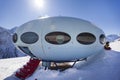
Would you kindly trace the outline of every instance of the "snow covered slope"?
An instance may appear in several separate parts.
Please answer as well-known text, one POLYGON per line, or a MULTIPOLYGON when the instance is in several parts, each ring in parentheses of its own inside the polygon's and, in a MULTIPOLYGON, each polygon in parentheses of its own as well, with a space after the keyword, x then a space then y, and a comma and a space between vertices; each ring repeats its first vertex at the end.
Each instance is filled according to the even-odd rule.
MULTIPOLYGON (((97 56, 92 59, 89 59, 86 63, 85 61, 81 62, 79 62, 73 67, 75 68, 71 68, 66 70, 62 72, 57 71, 53 70, 46 70, 46 71, 42 69, 40 68, 42 67, 38 67, 38 68, 34 74, 30 77, 27 79, 25 80, 36 80, 34 79, 39 80, 120 80, 120 49, 115 49, 115 47, 119 47, 120 45, 120 43, 118 41, 114 41, 116 42, 111 43, 112 50, 103 52, 102 54, 97 56), (118 51, 114 51, 114 49, 116 50, 118 51)), ((9 76, 13 74, 14 72, 28 61, 29 57, 24 57, 20 58, 4 59, 0 60, 0 80, 3 80, 4 78, 9 76)))
POLYGON ((119 36, 115 34, 112 34, 107 36, 107 41, 112 42, 117 39, 120 38, 120 36, 119 36))
POLYGON ((25 64, 26 64, 26 63, 29 59, 30 58, 26 56, 26 57, 10 58, 11 59, 0 59, 0 80, 2 80, 8 76, 9 76, 14 73, 14 72, 20 68, 25 64))
POLYGON ((7 58, 16 57, 20 56, 24 56, 24 54, 17 50, 14 46, 12 42, 12 35, 13 31, 12 33, 13 30, 10 31, 1 27, 0 28, 0 59, 7 58))
POLYGON ((110 45, 112 47, 112 51, 113 50, 120 52, 120 38, 118 39, 116 39, 115 42, 111 42, 110 45))

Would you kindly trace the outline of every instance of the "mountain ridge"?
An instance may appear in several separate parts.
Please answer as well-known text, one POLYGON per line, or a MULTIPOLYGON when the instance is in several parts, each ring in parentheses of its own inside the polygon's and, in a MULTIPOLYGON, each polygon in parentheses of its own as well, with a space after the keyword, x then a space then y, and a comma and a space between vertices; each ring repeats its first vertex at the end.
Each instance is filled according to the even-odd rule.
POLYGON ((8 30, 2 27, 0 27, 0 59, 8 58, 17 57, 24 56, 24 54, 18 50, 17 50, 13 44, 12 39, 12 35, 14 32, 8 30))

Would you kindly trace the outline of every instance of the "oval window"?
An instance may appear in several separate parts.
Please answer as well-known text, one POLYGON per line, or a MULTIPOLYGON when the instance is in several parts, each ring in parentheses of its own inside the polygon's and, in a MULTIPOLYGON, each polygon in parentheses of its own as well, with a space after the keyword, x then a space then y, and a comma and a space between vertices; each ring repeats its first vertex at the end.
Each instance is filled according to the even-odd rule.
POLYGON ((70 41, 71 37, 66 33, 62 32, 50 32, 52 33, 48 33, 45 37, 45 39, 48 43, 55 44, 59 44, 57 45, 61 44, 64 44, 70 41))
POLYGON ((34 43, 38 41, 39 37, 36 33, 32 32, 25 32, 27 33, 23 33, 21 36, 21 39, 24 43, 29 44, 30 44, 34 43))
POLYGON ((86 45, 94 43, 96 40, 96 38, 93 34, 85 32, 86 33, 80 33, 77 37, 77 41, 82 44, 85 44, 86 45))
POLYGON ((15 32, 12 37, 13 42, 16 43, 18 38, 17 34, 15 32))
POLYGON ((99 39, 101 44, 105 44, 106 38, 104 37, 106 36, 102 34, 102 36, 101 34, 99 39))

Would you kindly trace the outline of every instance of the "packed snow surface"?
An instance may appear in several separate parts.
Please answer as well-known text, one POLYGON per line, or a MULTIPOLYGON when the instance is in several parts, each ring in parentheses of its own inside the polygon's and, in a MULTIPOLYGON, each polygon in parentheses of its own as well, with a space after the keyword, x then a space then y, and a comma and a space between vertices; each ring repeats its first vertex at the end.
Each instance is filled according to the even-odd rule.
MULTIPOLYGON (((103 52, 99 55, 92 57, 94 58, 88 59, 87 63, 86 61, 81 61, 77 63, 74 67, 61 72, 60 71, 52 70, 45 70, 43 69, 39 66, 38 68, 32 76, 26 79, 27 80, 36 80, 34 79, 39 80, 120 80, 120 46, 119 48, 120 44, 120 41, 118 40, 115 41, 110 44, 110 45, 112 49, 113 50, 108 50, 107 52, 107 50, 103 52)), ((0 80, 5 80, 3 79, 13 74, 29 60, 29 57, 27 56, 25 57, 14 58, 8 59, 1 59, 0 62, 0 80)))
POLYGON ((110 43, 110 45, 112 48, 112 50, 120 52, 120 38, 116 40, 115 41, 110 43))

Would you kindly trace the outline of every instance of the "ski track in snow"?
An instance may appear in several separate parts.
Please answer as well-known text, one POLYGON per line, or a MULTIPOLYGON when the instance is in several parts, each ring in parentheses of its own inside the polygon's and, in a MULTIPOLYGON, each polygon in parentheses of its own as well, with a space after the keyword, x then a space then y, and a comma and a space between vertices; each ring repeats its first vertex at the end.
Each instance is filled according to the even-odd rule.
MULTIPOLYGON (((38 68, 34 74, 30 77, 25 80, 36 80, 34 79, 41 80, 120 80, 120 51, 119 47, 120 45, 120 41, 114 41, 116 42, 112 42, 110 45, 112 49, 113 50, 102 52, 102 54, 97 56, 93 58, 88 60, 87 62, 83 61, 77 63, 74 67, 75 68, 71 68, 66 70, 62 72, 57 71, 53 70, 45 70, 40 68, 42 67, 38 67, 38 68)), ((5 80, 3 79, 13 74, 20 68, 28 61, 30 57, 26 56, 28 57, 23 57, 7 59, 1 59, 0 62, 0 80, 5 80)))

